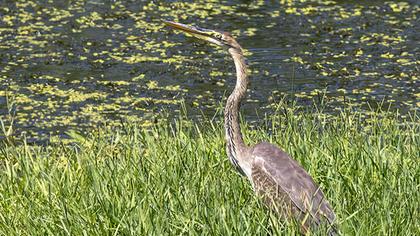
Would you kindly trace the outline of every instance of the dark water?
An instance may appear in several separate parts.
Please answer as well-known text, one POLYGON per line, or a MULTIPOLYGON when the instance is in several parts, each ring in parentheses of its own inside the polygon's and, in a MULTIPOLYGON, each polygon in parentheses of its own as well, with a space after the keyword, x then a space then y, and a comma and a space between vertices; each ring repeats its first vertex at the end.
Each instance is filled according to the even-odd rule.
POLYGON ((203 3, 176 1, 120 1, 116 0, 28 1, 1 0, 0 5, 0 117, 7 127, 14 118, 14 135, 25 135, 32 139, 42 139, 52 135, 62 135, 70 129, 81 130, 101 124, 116 125, 122 120, 137 122, 146 126, 155 121, 164 112, 176 115, 184 103, 190 116, 205 114, 212 116, 234 84, 234 69, 232 61, 222 50, 173 32, 163 26, 162 20, 172 20, 202 27, 230 31, 247 51, 248 64, 251 70, 251 85, 247 103, 243 106, 245 116, 251 121, 266 113, 273 112, 276 103, 285 96, 303 106, 308 106, 322 97, 330 112, 347 107, 363 110, 380 103, 404 113, 420 109, 419 72, 419 1, 397 1, 393 2, 373 1, 304 1, 218 1, 203 3))

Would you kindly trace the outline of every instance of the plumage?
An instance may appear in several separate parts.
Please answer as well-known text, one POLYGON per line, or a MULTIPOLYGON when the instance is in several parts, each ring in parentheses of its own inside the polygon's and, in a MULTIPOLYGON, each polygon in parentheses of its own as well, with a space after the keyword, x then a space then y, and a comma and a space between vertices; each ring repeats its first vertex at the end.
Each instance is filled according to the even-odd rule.
POLYGON ((279 148, 269 143, 264 142, 253 146, 251 154, 253 156, 252 167, 252 181, 255 191, 262 196, 267 205, 276 210, 282 216, 293 215, 298 218, 305 228, 310 228, 311 225, 318 225, 324 221, 333 226, 336 217, 331 207, 325 197, 322 191, 307 172, 293 159, 286 153, 279 148))
POLYGON ((249 179, 256 193, 262 197, 266 205, 278 213, 281 218, 286 219, 292 218, 299 221, 302 226, 302 232, 305 233, 321 225, 326 225, 331 228, 328 231, 331 236, 337 233, 335 226, 335 215, 332 208, 326 199, 322 191, 307 172, 293 159, 286 153, 276 146, 272 144, 264 142, 251 147, 248 146, 244 143, 240 127, 239 113, 241 101, 245 96, 248 83, 247 67, 241 46, 237 42, 229 33, 189 26, 173 22, 166 22, 166 24, 174 28, 185 32, 200 39, 225 47, 232 57, 235 64, 236 72, 236 84, 233 91, 227 100, 224 113, 226 147, 226 151, 230 161, 238 171, 249 179))

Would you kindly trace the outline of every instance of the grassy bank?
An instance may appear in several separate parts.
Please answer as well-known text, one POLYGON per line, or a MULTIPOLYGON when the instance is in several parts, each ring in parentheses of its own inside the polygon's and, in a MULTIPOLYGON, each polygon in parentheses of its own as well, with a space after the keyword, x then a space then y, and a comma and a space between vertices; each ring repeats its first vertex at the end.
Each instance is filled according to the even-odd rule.
MULTIPOLYGON (((100 129, 87 138, 77 137, 74 145, 52 144, 45 147, 26 145, 15 146, 4 143, 0 145, 0 235, 36 235, 40 234, 103 235, 135 234, 141 235, 261 235, 280 233, 294 234, 294 228, 285 226, 263 207, 258 198, 254 196, 250 184, 233 170, 225 154, 222 123, 217 121, 207 121, 199 124, 183 119, 172 125, 160 124, 147 130, 128 124, 118 130, 100 129)), ((347 235, 419 235, 419 203, 420 199, 419 182, 420 142, 418 116, 402 121, 398 115, 387 113, 374 113, 365 119, 356 113, 344 113, 330 117, 318 112, 304 113, 286 107, 257 128, 244 127, 247 142, 251 144, 264 140, 278 144, 302 164, 323 188, 338 216, 341 231, 347 235)))

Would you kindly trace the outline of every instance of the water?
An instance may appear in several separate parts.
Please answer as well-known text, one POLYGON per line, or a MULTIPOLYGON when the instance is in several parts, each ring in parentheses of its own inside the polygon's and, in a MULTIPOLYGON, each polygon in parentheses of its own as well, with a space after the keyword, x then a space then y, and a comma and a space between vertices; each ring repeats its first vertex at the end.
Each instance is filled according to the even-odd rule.
POLYGON ((184 103, 190 116, 213 115, 234 84, 234 66, 226 52, 165 28, 161 20, 172 20, 207 28, 230 31, 247 51, 247 57, 251 72, 251 85, 247 102, 243 107, 245 117, 251 121, 272 112, 275 104, 285 96, 303 106, 309 105, 323 97, 329 112, 350 106, 362 110, 379 103, 404 113, 419 109, 419 25, 418 18, 420 1, 393 2, 373 1, 360 3, 356 1, 225 1, 215 1, 204 4, 179 1, 158 1, 154 2, 109 0, 45 1, 22 1, 1 0, 0 5, 0 117, 8 126, 14 118, 14 136, 24 135, 33 140, 45 139, 51 135, 63 136, 69 130, 85 131, 100 124, 114 126, 126 119, 146 126, 160 119, 163 111, 176 116, 184 103))

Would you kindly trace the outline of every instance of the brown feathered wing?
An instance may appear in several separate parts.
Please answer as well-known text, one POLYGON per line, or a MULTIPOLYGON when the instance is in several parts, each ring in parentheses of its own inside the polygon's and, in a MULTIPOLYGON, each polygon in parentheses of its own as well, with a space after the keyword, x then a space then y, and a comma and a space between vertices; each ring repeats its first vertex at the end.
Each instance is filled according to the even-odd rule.
POLYGON ((286 153, 274 145, 267 143, 260 143, 255 146, 251 152, 254 158, 252 165, 252 180, 255 191, 262 196, 266 204, 271 208, 280 213, 282 217, 287 218, 291 216, 300 221, 306 230, 313 226, 317 226, 324 221, 330 225, 334 225, 335 215, 331 207, 325 198, 323 193, 308 173, 294 160, 286 153))

